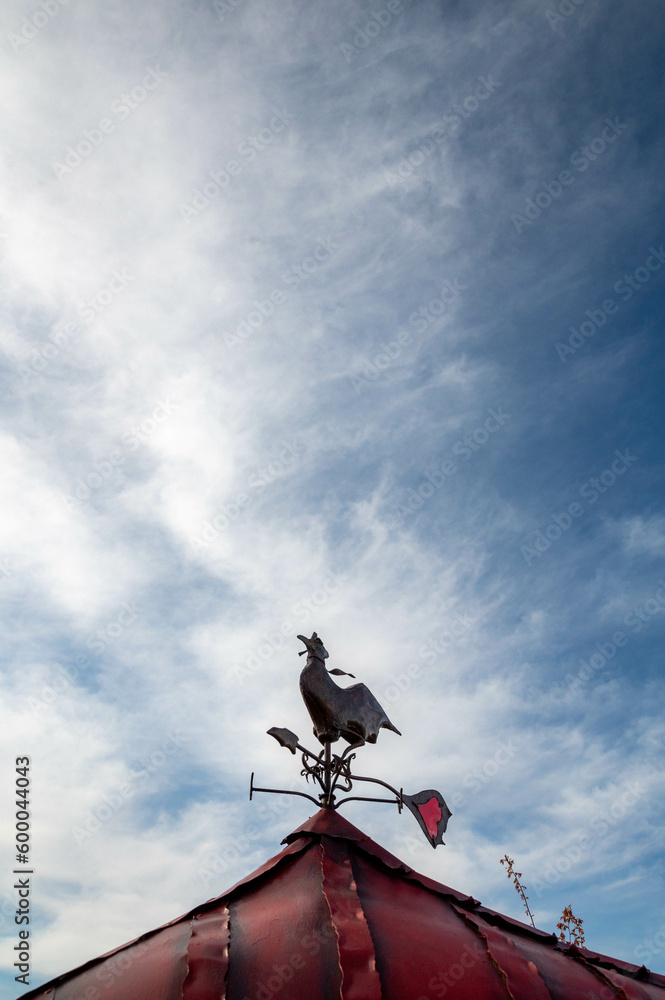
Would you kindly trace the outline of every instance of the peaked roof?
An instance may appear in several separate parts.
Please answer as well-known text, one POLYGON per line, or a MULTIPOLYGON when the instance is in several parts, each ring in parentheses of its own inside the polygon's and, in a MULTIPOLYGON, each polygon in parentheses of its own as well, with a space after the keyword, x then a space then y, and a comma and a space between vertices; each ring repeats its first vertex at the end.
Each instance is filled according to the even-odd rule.
POLYGON ((42 1000, 432 1000, 451 994, 454 1000, 611 1000, 665 1000, 665 976, 576 946, 560 944, 554 936, 486 908, 476 900, 413 871, 333 810, 323 809, 287 837, 285 849, 220 896, 206 902, 178 918, 23 995, 42 1000))

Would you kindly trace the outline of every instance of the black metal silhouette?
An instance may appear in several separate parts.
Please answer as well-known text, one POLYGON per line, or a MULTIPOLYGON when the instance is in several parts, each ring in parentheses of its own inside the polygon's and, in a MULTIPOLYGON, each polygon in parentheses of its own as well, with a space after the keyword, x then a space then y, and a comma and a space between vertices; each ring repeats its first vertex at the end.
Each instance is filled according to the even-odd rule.
POLYGON ((409 797, 383 780, 351 773, 351 763, 357 757, 354 752, 366 742, 375 743, 380 729, 388 728, 400 735, 365 684, 357 684, 343 690, 331 681, 328 674, 354 676, 337 669, 328 672, 324 662, 328 655, 318 635, 314 632, 310 639, 298 636, 307 645, 308 661, 301 674, 300 685, 303 698, 314 723, 314 733, 323 744, 323 753, 314 753, 300 744, 298 736, 289 729, 274 727, 267 732, 293 754, 301 752, 302 776, 320 786, 319 800, 307 793, 294 790, 262 788, 254 785, 254 771, 250 780, 250 801, 255 792, 297 795, 306 798, 319 807, 334 809, 349 801, 365 801, 397 804, 399 813, 405 805, 414 815, 427 839, 433 847, 443 843, 442 836, 452 815, 440 793, 432 788, 409 797), (392 791, 394 798, 377 798, 349 795, 336 802, 335 792, 350 793, 355 781, 375 783, 392 791), (341 755, 333 755, 330 746, 342 736, 349 744, 341 755))
POLYGON ((315 631, 309 639, 299 634, 298 638, 307 646, 299 655, 307 654, 307 662, 300 675, 300 688, 303 699, 314 724, 314 734, 322 744, 335 742, 341 737, 353 746, 362 746, 365 742, 376 743, 380 729, 385 728, 402 735, 390 721, 382 707, 366 685, 362 683, 354 684, 347 688, 341 688, 331 679, 330 674, 353 676, 337 669, 328 672, 324 661, 330 656, 315 631))

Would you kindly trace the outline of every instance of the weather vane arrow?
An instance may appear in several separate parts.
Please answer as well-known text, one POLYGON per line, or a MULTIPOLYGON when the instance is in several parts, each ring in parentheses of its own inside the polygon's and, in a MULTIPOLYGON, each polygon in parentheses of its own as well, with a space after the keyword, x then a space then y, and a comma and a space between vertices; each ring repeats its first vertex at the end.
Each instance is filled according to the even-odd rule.
POLYGON ((412 812, 432 847, 445 843, 443 839, 451 813, 441 793, 434 789, 428 789, 409 796, 380 779, 352 773, 351 765, 356 756, 356 751, 367 743, 375 744, 382 727, 401 735, 367 686, 360 682, 341 689, 329 675, 354 676, 338 669, 328 670, 324 662, 329 655, 316 631, 310 638, 297 636, 307 647, 298 654, 308 656, 300 677, 300 691, 313 723, 313 732, 324 748, 318 755, 301 745, 298 736, 289 729, 274 727, 266 731, 293 754, 300 752, 302 764, 301 774, 320 787, 318 799, 308 793, 290 790, 260 788, 254 785, 254 772, 250 781, 250 801, 254 792, 300 795, 324 808, 336 809, 347 801, 364 801, 397 804, 399 812, 405 806, 412 812), (357 781, 378 784, 393 793, 394 798, 377 798, 347 794, 357 781), (332 754, 331 748, 341 737, 348 745, 341 755, 332 754), (344 793, 344 798, 336 800, 335 791, 344 793))

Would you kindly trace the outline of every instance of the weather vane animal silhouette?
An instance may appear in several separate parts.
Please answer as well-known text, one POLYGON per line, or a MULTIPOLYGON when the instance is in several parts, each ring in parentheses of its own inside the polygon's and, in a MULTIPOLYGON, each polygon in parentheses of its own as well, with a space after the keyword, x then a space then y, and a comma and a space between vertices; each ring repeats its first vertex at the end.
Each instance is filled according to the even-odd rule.
POLYGON ((342 689, 331 679, 331 675, 355 677, 339 669, 328 670, 324 664, 329 655, 316 631, 310 638, 297 636, 307 646, 299 655, 307 654, 307 660, 300 676, 300 688, 303 699, 312 720, 314 734, 323 746, 323 755, 312 752, 300 744, 298 736, 289 729, 272 727, 267 733, 294 754, 301 752, 302 773, 308 781, 314 781, 321 789, 318 800, 308 793, 290 790, 261 788, 254 785, 254 772, 250 781, 250 801, 254 792, 300 795, 324 808, 336 809, 346 802, 356 800, 396 804, 400 813, 404 805, 412 812, 429 842, 434 847, 441 843, 451 813, 440 792, 429 788, 410 797, 381 779, 352 774, 351 763, 356 757, 355 751, 367 743, 375 744, 382 727, 401 735, 367 686, 361 682, 342 689), (349 795, 336 802, 335 791, 350 792, 355 781, 371 782, 383 786, 393 793, 394 799, 349 795), (331 745, 342 737, 348 744, 341 755, 332 755, 331 745))
POLYGON ((331 680, 330 674, 354 676, 336 668, 328 672, 324 661, 330 656, 315 631, 309 639, 301 635, 296 636, 307 646, 298 655, 308 654, 306 664, 300 675, 300 688, 303 699, 314 724, 314 734, 322 744, 336 742, 341 737, 353 746, 360 746, 365 742, 376 743, 380 729, 385 728, 401 735, 365 684, 355 684, 345 689, 341 688, 331 680))

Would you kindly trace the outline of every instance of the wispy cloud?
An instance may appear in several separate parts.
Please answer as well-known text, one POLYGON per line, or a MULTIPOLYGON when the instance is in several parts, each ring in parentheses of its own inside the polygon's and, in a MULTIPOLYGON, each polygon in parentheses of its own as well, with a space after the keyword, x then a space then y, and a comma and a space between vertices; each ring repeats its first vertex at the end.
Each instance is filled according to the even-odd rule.
MULTIPOLYGON (((663 18, 646 7, 627 11, 588 0, 563 14, 561 5, 345 1, 330 7, 252 0, 134 6, 7 0, 2 12, 4 117, 0 225, 2 384, 0 447, 3 761, 28 753, 33 761, 35 896, 33 985, 181 913, 258 865, 305 816, 299 801, 247 802, 249 773, 284 788, 297 776, 264 733, 273 724, 307 735, 312 727, 298 693, 297 633, 317 629, 336 664, 369 684, 404 735, 383 734, 362 765, 410 791, 439 786, 454 810, 444 851, 431 852, 405 818, 352 803, 348 816, 413 866, 513 914, 516 903, 497 860, 508 851, 533 886, 537 921, 549 930, 572 899, 593 948, 630 960, 641 946, 658 972, 665 969, 655 936, 662 924, 662 605, 662 299, 662 81, 657 72, 663 18), (620 884, 622 910, 610 913, 604 893, 620 884)), ((10 883, 0 885, 1 997, 14 997, 10 883)), ((3 843, 13 844, 12 774, 5 770, 1 827, 3 843)))

